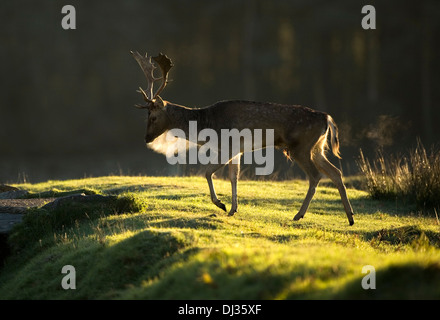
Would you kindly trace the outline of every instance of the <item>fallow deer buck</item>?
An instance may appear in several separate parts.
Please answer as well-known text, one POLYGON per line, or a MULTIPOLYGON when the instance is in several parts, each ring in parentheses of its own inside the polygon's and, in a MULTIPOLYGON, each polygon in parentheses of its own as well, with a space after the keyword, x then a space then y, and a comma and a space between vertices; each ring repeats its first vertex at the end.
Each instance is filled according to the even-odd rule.
MULTIPOLYGON (((147 110, 147 127, 145 141, 148 146, 154 146, 154 140, 173 128, 179 128, 188 135, 190 121, 197 121, 197 129, 211 128, 220 134, 220 130, 226 128, 234 128, 241 130, 245 128, 256 129, 274 129, 274 146, 283 150, 287 157, 296 161, 307 175, 309 180, 309 187, 305 198, 299 212, 295 215, 294 220, 298 220, 304 217, 320 179, 325 175, 331 179, 338 189, 350 226, 354 223, 352 209, 342 179, 341 171, 329 162, 325 154, 326 149, 331 145, 331 150, 336 157, 340 158, 337 126, 330 115, 301 106, 235 100, 218 102, 205 108, 189 108, 163 100, 159 95, 168 83, 168 73, 173 65, 170 59, 166 55, 160 54, 155 57, 141 55, 137 52, 131 52, 147 78, 148 90, 138 89, 147 104, 134 106, 147 110), (151 59, 160 67, 163 77, 155 78, 154 73, 155 66, 151 59), (160 80, 162 83, 158 90, 153 94, 153 83, 160 80), (327 139, 330 132, 330 145, 327 139)), ((240 158, 243 149, 237 154, 230 153, 229 168, 229 177, 232 187, 232 203, 229 215, 232 216, 237 210, 237 183, 240 167, 240 162, 230 160, 240 158)), ((211 199, 214 204, 226 212, 226 207, 217 197, 212 180, 213 174, 227 163, 207 164, 206 177, 210 191, 211 199)))

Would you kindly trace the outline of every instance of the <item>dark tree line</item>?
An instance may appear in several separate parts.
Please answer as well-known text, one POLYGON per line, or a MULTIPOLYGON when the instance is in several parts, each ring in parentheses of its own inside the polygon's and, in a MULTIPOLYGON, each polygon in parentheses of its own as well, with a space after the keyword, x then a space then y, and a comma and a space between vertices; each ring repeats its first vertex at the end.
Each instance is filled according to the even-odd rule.
MULTIPOLYGON (((344 157, 348 162, 356 158, 359 147, 372 152, 378 148, 403 149, 416 142, 418 136, 427 145, 438 142, 440 111, 436 103, 440 97, 439 33, 440 29, 440 2, 433 0, 411 1, 369 1, 377 10, 377 30, 364 30, 361 26, 361 9, 365 2, 348 0, 326 1, 245 1, 140 1, 70 1, 76 9, 77 30, 63 30, 61 24, 63 4, 49 0, 37 1, 7 1, 0 3, 0 52, 1 66, 0 99, 1 103, 0 124, 1 179, 12 179, 22 169, 12 166, 16 158, 26 164, 41 156, 60 159, 95 154, 114 154, 117 162, 118 155, 136 153, 145 158, 149 167, 163 166, 165 160, 143 149, 144 115, 131 106, 140 100, 134 89, 146 82, 128 51, 133 50, 155 54, 162 51, 172 58, 175 65, 169 77, 174 80, 161 95, 166 99, 189 106, 202 106, 226 99, 247 99, 305 105, 331 113, 339 125, 344 157)), ((142 171, 142 164, 121 160, 133 173, 142 171)), ((84 172, 89 168, 86 162, 84 172)))

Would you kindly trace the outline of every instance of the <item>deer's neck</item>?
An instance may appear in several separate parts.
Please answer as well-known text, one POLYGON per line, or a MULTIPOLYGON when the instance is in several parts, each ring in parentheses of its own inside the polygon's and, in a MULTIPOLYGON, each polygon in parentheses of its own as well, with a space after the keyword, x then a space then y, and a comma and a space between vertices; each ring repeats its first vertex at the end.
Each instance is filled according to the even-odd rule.
POLYGON ((205 115, 207 115, 206 109, 191 108, 171 103, 167 103, 167 113, 170 119, 170 129, 177 128, 183 130, 188 137, 189 131, 189 127, 190 121, 197 121, 197 131, 210 127, 209 118, 205 115))

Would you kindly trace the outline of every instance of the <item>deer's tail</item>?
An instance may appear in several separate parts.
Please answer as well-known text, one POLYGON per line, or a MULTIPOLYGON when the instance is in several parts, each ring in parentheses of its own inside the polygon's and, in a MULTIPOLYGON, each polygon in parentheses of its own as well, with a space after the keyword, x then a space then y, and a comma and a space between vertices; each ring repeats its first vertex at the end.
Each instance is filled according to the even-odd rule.
POLYGON ((338 128, 335 122, 331 116, 327 114, 327 119, 328 125, 330 128, 330 137, 331 149, 333 154, 340 159, 341 159, 341 157, 339 149, 338 128))

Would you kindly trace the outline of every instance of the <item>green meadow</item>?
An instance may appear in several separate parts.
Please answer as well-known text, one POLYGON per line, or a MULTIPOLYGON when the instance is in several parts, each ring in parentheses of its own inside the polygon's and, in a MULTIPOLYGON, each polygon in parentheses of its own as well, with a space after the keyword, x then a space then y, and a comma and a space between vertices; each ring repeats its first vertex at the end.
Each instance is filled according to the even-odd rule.
MULTIPOLYGON (((440 227, 437 215, 421 214, 417 209, 394 200, 374 200, 364 191, 348 187, 348 194, 355 212, 355 225, 349 226, 338 192, 330 182, 322 181, 305 217, 299 221, 292 221, 304 198, 309 184, 303 180, 279 181, 238 181, 239 211, 232 218, 211 203, 206 179, 199 177, 136 177, 111 176, 97 178, 14 185, 30 191, 31 197, 60 196, 80 191, 89 194, 112 195, 107 202, 65 205, 53 210, 41 208, 29 209, 22 223, 14 228, 9 237, 12 252, 0 272, 0 299, 440 299, 440 227), (67 275, 61 272, 65 264, 75 267, 75 289, 63 289, 62 282, 67 275), (363 289, 362 280, 370 285, 375 283, 375 289, 363 289), (364 266, 372 266, 374 270, 363 273, 364 266)), ((214 183, 219 198, 230 208, 230 181, 215 178, 214 183)))

